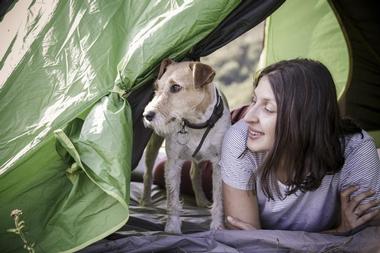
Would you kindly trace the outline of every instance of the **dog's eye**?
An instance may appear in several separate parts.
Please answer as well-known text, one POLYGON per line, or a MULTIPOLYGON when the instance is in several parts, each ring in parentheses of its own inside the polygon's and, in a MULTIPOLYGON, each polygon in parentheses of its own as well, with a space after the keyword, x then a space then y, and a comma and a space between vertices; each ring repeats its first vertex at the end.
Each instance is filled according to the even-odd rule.
POLYGON ((179 92, 182 88, 181 86, 177 84, 174 84, 170 86, 170 91, 171 93, 175 93, 179 92))

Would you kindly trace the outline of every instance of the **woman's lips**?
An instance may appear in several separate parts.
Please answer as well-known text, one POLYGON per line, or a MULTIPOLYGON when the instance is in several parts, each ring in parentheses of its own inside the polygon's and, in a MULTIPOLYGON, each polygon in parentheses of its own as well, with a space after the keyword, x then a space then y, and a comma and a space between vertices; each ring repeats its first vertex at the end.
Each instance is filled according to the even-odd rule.
POLYGON ((265 135, 264 133, 253 129, 248 129, 248 134, 250 139, 255 139, 259 138, 264 135, 265 135))

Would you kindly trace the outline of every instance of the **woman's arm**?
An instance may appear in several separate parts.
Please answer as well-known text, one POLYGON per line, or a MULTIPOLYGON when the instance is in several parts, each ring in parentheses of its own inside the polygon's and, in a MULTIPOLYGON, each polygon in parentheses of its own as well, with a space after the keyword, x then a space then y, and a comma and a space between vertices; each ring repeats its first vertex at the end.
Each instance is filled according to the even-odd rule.
POLYGON ((256 196, 253 190, 242 190, 234 188, 228 185, 223 182, 223 189, 224 207, 225 217, 227 218, 226 227, 232 229, 260 229, 261 227, 259 217, 259 212, 257 200, 256 196))
POLYGON ((341 207, 340 223, 336 230, 342 232, 352 231, 363 225, 379 224, 380 196, 380 160, 373 140, 364 131, 363 134, 354 136, 347 144, 346 148, 345 163, 341 171, 339 187, 341 191, 340 197, 341 207))
POLYGON ((222 174, 223 201, 225 217, 227 218, 226 227, 233 229, 251 229, 260 228, 260 225, 257 199, 253 190, 254 186, 253 182, 254 172, 257 168, 260 159, 259 154, 247 152, 246 142, 248 127, 244 121, 239 121, 230 128, 225 135, 222 146, 221 155, 220 166, 222 174))

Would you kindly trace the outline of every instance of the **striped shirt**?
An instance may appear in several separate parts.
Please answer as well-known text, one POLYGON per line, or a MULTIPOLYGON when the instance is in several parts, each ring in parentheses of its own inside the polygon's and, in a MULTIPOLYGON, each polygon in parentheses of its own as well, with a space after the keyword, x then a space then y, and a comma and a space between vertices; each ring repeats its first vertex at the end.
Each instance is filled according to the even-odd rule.
MULTIPOLYGON (((248 126, 242 119, 231 127, 227 132, 224 138, 220 163, 224 183, 234 188, 244 190, 249 190, 256 189, 261 224, 264 229, 296 230, 312 232, 317 232, 330 229, 336 224, 336 219, 339 215, 340 209, 339 193, 346 188, 352 185, 357 185, 361 188, 354 194, 358 194, 369 189, 376 191, 376 194, 365 201, 380 198, 380 163, 378 154, 373 139, 364 131, 350 136, 346 136, 346 145, 344 154, 345 158, 345 162, 341 170, 337 174, 324 176, 320 187, 314 191, 303 192, 299 191, 280 200, 274 193, 274 200, 268 200, 261 189, 260 180, 253 180, 253 174, 262 163, 264 159, 265 154, 252 152, 248 150, 244 153, 246 149, 247 135, 248 126)), ((287 186, 278 181, 280 191, 284 197, 287 186)))

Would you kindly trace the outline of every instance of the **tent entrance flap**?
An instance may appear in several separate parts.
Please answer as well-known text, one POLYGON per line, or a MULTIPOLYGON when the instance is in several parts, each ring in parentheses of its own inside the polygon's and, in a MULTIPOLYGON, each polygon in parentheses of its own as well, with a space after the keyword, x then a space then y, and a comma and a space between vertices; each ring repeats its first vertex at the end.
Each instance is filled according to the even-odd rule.
POLYGON ((0 30, 11 36, 7 43, 2 43, 1 59, 0 112, 1 129, 0 134, 0 252, 14 252, 23 249, 22 240, 16 235, 5 231, 14 225, 10 214, 13 209, 22 209, 28 238, 35 243, 36 252, 56 252, 77 250, 113 232, 125 223, 129 216, 129 200, 132 142, 139 142, 138 137, 132 141, 132 109, 129 103, 111 90, 116 86, 130 92, 153 78, 160 61, 167 56, 180 60, 199 42, 212 32, 238 4, 239 0, 193 1, 135 1, 129 0, 99 1, 72 1, 57 0, 48 2, 34 1, 17 1, 4 16, 0 23, 0 30), (71 128, 71 132, 64 132, 77 154, 69 155, 54 136, 54 130, 71 128), (17 26, 10 26, 9 20, 17 26))

